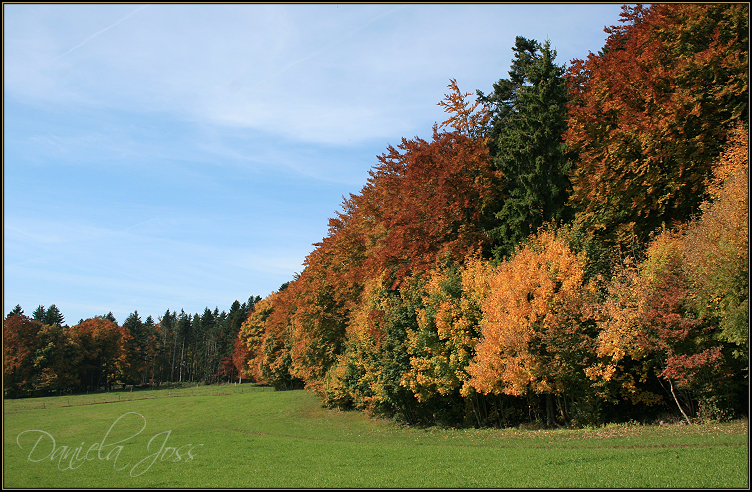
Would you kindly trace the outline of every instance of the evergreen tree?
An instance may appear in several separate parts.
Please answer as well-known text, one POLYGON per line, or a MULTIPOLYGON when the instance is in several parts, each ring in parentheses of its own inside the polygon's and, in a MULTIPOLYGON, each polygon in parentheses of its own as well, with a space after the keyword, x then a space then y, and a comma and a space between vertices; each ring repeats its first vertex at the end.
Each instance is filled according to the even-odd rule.
POLYGON ((55 304, 52 304, 47 310, 45 314, 44 323, 50 325, 63 326, 65 320, 62 314, 55 304))
POLYGON ((178 381, 181 382, 188 379, 188 361, 186 349, 189 353, 190 351, 191 317, 182 308, 178 317, 176 330, 178 342, 176 345, 177 360, 176 375, 178 381))
POLYGON ((479 98, 489 109, 491 115, 490 148, 496 167, 503 174, 502 201, 496 216, 500 223, 488 232, 495 242, 493 253, 498 259, 513 252, 516 245, 533 233, 545 222, 567 220, 571 217, 566 204, 570 187, 567 175, 569 162, 562 136, 567 127, 566 111, 567 89, 563 79, 564 67, 555 64, 556 51, 551 49, 549 40, 542 45, 536 41, 517 36, 514 49, 515 55, 508 78, 494 84, 494 93, 486 95, 478 91, 479 98))
POLYGON ((32 319, 33 319, 42 323, 45 323, 46 314, 46 310, 44 306, 43 305, 39 305, 34 311, 32 314, 32 319))
POLYGON ((16 305, 14 309, 8 313, 8 314, 5 319, 7 319, 6 320, 15 315, 22 315, 25 313, 24 312, 20 305, 16 305))
POLYGON ((176 329, 177 317, 175 312, 168 309, 161 318, 159 323, 160 331, 160 348, 158 354, 158 363, 157 365, 161 381, 175 382, 175 376, 174 368, 176 367, 177 338, 176 329))
POLYGON ((132 376, 135 383, 145 384, 147 379, 147 370, 149 369, 151 360, 150 353, 150 339, 153 332, 153 321, 150 316, 147 320, 151 320, 151 326, 142 322, 140 316, 136 310, 128 316, 122 326, 127 328, 132 338, 129 344, 129 357, 131 360, 132 376))

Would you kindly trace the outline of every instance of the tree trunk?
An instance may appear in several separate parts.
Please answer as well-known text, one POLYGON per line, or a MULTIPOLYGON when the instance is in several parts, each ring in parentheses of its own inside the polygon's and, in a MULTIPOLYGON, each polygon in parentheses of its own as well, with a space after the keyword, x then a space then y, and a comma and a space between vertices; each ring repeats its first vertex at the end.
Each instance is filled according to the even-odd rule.
POLYGON ((669 381, 671 393, 680 411, 684 417, 687 422, 687 424, 691 424, 691 422, 689 418, 680 404, 677 397, 676 397, 673 386, 672 382, 669 378, 669 381))
POLYGON ((553 427, 555 422, 554 410, 554 404, 553 395, 550 393, 546 393, 546 423, 547 427, 553 427))

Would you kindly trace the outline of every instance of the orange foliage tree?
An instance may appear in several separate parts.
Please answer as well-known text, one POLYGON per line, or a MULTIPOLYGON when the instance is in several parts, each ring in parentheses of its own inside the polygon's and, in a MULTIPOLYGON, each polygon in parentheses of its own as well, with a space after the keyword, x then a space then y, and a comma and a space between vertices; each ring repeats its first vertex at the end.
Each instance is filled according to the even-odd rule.
POLYGON ((628 398, 634 403, 655 404, 663 399, 651 386, 652 381, 660 383, 669 401, 673 401, 688 422, 696 415, 707 416, 728 402, 719 402, 718 397, 725 396, 721 390, 732 373, 727 360, 727 349, 713 335, 714 327, 693 314, 690 302, 690 283, 685 271, 684 259, 686 246, 681 232, 664 231, 649 244, 646 260, 635 266, 628 265, 612 280, 600 322, 597 349, 598 361, 587 369, 588 375, 606 398, 616 395, 628 398))
POLYGON ((486 148, 477 140, 461 134, 441 132, 434 126, 433 140, 428 142, 418 138, 411 140, 404 139, 397 149, 389 145, 387 152, 379 157, 379 164, 371 172, 369 196, 364 212, 375 218, 379 226, 374 229, 366 261, 373 265, 372 271, 390 273, 394 280, 392 287, 396 287, 403 278, 414 273, 422 273, 432 268, 438 259, 458 261, 481 246, 488 244, 484 221, 490 220, 488 206, 498 190, 498 173, 494 171, 486 148))
POLYGON ((248 352, 248 360, 244 367, 243 375, 252 379, 257 383, 270 385, 277 389, 292 389, 301 386, 300 380, 292 376, 290 370, 291 366, 290 343, 291 317, 295 308, 295 282, 288 282, 278 291, 271 294, 256 304, 254 311, 241 326, 239 336, 246 345, 248 352))
MULTIPOLYGON (((561 235, 551 230, 542 230, 516 252, 512 259, 500 264, 489 280, 489 295, 483 306, 482 337, 475 349, 475 356, 466 369, 470 376, 462 390, 466 395, 473 389, 485 394, 491 393, 515 395, 546 394, 547 420, 548 425, 554 424, 554 407, 553 396, 582 396, 586 389, 584 371, 594 350, 594 313, 591 309, 595 284, 584 280, 585 257, 572 252, 561 235)), ((569 418, 567 407, 562 399, 561 412, 565 419, 569 418)))
POLYGON ((3 321, 3 367, 4 395, 12 397, 22 395, 32 389, 32 379, 35 373, 33 357, 37 350, 41 348, 41 340, 38 335, 42 327, 42 323, 32 319, 22 314, 14 314, 3 321))
MULTIPOLYGON (((370 178, 359 194, 344 200, 342 211, 329 221, 329 233, 306 259, 305 269, 297 280, 297 307, 292 319, 291 343, 292 373, 306 382, 307 387, 320 393, 325 391, 325 376, 345 350, 346 333, 353 323, 353 313, 363 305, 365 284, 382 278, 389 289, 396 289, 406 280, 429 270, 439 260, 460 260, 467 254, 487 243, 483 222, 487 205, 494 195, 499 175, 493 169, 485 146, 472 135, 471 126, 476 125, 476 108, 470 108, 454 125, 462 130, 453 133, 441 132, 435 126, 432 141, 404 139, 398 149, 390 146, 370 174, 370 178)), ((449 111, 462 111, 455 99, 449 111)))
POLYGON ((103 386, 108 390, 122 374, 127 356, 127 349, 124 343, 125 331, 114 322, 104 317, 98 316, 83 321, 70 329, 72 337, 76 344, 83 358, 80 368, 80 377, 82 385, 86 386, 93 391, 103 386))

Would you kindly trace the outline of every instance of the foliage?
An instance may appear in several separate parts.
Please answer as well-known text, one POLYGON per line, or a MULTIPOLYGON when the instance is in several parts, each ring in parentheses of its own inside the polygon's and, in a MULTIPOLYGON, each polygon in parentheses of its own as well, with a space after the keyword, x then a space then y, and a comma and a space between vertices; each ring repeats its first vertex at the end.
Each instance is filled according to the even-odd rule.
POLYGON ((418 138, 411 140, 404 139, 397 149, 389 145, 388 152, 379 157, 379 163, 370 174, 366 206, 367 215, 374 217, 379 225, 371 236, 372 246, 368 252, 373 273, 387 272, 394 276, 393 289, 408 275, 427 271, 440 259, 460 260, 486 243, 487 237, 483 232, 483 221, 494 195, 499 174, 493 171, 487 150, 477 141, 457 133, 441 133, 434 127, 433 139, 430 143, 418 138))
POLYGON ((123 379, 129 368, 129 356, 127 344, 131 337, 127 329, 106 318, 99 316, 85 320, 71 328, 70 332, 73 340, 82 359, 79 369, 80 380, 82 385, 93 391, 101 387, 108 389, 117 381, 123 379))
POLYGON ((199 381, 216 381, 220 378, 235 378, 234 374, 225 373, 222 368, 222 360, 231 365, 234 345, 240 325, 259 298, 252 298, 246 303, 233 303, 230 315, 206 309, 202 317, 197 314, 192 317, 183 311, 179 315, 168 310, 156 323, 150 315, 143 322, 137 311, 128 316, 122 327, 118 324, 112 313, 84 320, 71 327, 61 325, 64 319, 54 303, 49 309, 39 305, 34 314, 41 320, 53 320, 51 325, 25 316, 18 305, 7 316, 3 323, 5 395, 11 397, 26 396, 51 392, 112 390, 116 385, 154 386, 168 382, 199 381))
POLYGON ((730 130, 737 122, 746 120, 748 95, 748 4, 658 4, 649 6, 624 6, 620 26, 607 29, 609 36, 602 52, 574 62, 567 72, 570 90, 569 125, 565 137, 566 144, 579 156, 572 173, 572 203, 586 227, 613 242, 623 243, 635 235, 642 241, 662 224, 671 225, 676 221, 686 221, 696 211, 704 195, 704 181, 730 130))
POLYGON ((39 305, 32 314, 33 319, 42 323, 43 324, 63 326, 64 321, 64 317, 55 304, 53 304, 46 309, 43 305, 39 305))
POLYGON ((608 297, 603 305, 603 315, 600 320, 597 353, 600 360, 586 371, 600 388, 611 388, 635 402, 655 403, 661 400, 658 395, 644 388, 645 384, 656 378, 666 390, 667 397, 674 402, 687 419, 697 414, 697 403, 727 396, 726 392, 721 390, 733 373, 728 363, 727 349, 713 337, 713 327, 693 316, 688 304, 689 284, 684 268, 685 245, 682 235, 676 232, 666 231, 655 238, 649 246, 646 259, 637 266, 628 266, 612 280, 608 297))
POLYGON ((749 218, 748 131, 739 126, 732 133, 728 143, 714 170, 714 176, 708 185, 710 199, 701 205, 702 213, 701 217, 689 225, 684 235, 685 272, 691 282, 691 303, 698 315, 719 326, 718 338, 736 345, 735 356, 741 358, 748 364, 749 340, 749 218))
POLYGON ((503 177, 499 209, 494 212, 499 224, 488 230, 494 241, 494 257, 499 258, 511 254, 517 245, 546 222, 568 220, 569 214, 566 206, 570 185, 568 176, 569 160, 562 136, 567 126, 566 114, 567 88, 563 78, 564 68, 555 64, 556 51, 551 49, 549 40, 542 44, 517 36, 514 49, 515 57, 509 79, 503 79, 494 85, 494 92, 486 96, 479 92, 479 100, 491 107, 493 144, 491 150, 495 166, 503 177))
POLYGON ((277 389, 292 389, 300 386, 302 382, 291 374, 291 318, 295 310, 296 283, 292 283, 286 288, 271 294, 257 304, 254 311, 242 325, 239 336, 244 342, 248 351, 248 360, 244 374, 259 383, 270 385, 277 389))
POLYGON ((32 389, 32 380, 34 376, 34 366, 32 357, 41 347, 41 340, 38 335, 43 325, 38 321, 32 319, 22 314, 14 314, 5 319, 3 323, 3 366, 4 394, 12 397, 32 389))
POLYGON ((475 352, 474 348, 480 335, 481 306, 488 291, 487 281, 489 265, 476 257, 469 257, 461 267, 450 264, 440 264, 429 272, 422 291, 422 304, 417 311, 417 328, 407 330, 408 343, 407 350, 410 355, 410 369, 403 378, 402 384, 410 389, 419 401, 425 401, 437 395, 457 394, 468 377, 466 369, 475 352))
POLYGON ((120 327, 111 312, 68 327, 56 306, 39 306, 29 319, 18 305, 4 320, 5 395, 20 396, 54 391, 112 389, 115 384, 141 385, 246 379, 281 390, 305 387, 322 398, 326 407, 355 408, 413 425, 499 426, 586 425, 612 420, 647 419, 674 407, 689 421, 745 414, 748 397, 748 59, 747 4, 660 4, 623 7, 622 27, 612 27, 602 52, 577 61, 565 72, 549 43, 517 37, 509 77, 493 84, 493 93, 470 100, 453 79, 441 105, 448 119, 434 128, 430 139, 405 138, 378 157, 361 192, 344 199, 325 236, 305 259, 303 271, 265 298, 194 314, 167 310, 157 321, 133 312, 120 327))
POLYGON ((366 283, 361 307, 354 311, 348 329, 344 354, 330 372, 327 387, 327 400, 332 403, 344 402, 374 414, 394 416, 410 421, 416 419, 412 412, 414 403, 411 395, 399 384, 409 364, 405 348, 406 330, 415 323, 414 299, 388 289, 383 278, 370 280, 366 283))
POLYGON ((464 135, 474 139, 479 139, 484 144, 488 143, 487 130, 487 125, 489 124, 490 116, 488 108, 484 106, 479 97, 471 106, 467 99, 470 93, 462 93, 458 87, 455 79, 451 79, 449 85, 450 93, 445 95, 445 99, 437 103, 451 116, 438 127, 440 129, 446 126, 453 128, 456 133, 464 135))
POLYGON ((542 394, 555 395, 575 394, 580 397, 586 388, 584 373, 594 346, 594 314, 591 309, 595 286, 593 282, 584 282, 585 256, 572 253, 561 234, 552 229, 542 229, 530 242, 519 248, 511 259, 500 264, 490 277, 488 299, 483 303, 482 337, 475 349, 476 353, 467 370, 470 376, 463 389, 466 394, 472 388, 483 393, 500 393, 512 395, 542 394))

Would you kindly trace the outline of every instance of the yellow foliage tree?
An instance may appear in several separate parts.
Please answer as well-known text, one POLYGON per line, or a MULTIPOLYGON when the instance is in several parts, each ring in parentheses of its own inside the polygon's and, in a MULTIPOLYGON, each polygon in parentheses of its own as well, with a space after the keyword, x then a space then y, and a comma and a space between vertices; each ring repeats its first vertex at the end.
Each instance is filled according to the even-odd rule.
POLYGON ((720 325, 720 339, 736 344, 736 356, 748 360, 749 344, 749 303, 748 299, 749 253, 749 154, 748 130, 740 126, 733 131, 725 149, 716 163, 713 178, 708 184, 710 199, 702 204, 702 216, 688 226, 684 239, 685 271, 691 282, 693 305, 700 316, 720 325))
POLYGON ((552 395, 560 396, 581 389, 585 381, 584 372, 594 348, 594 313, 592 309, 595 281, 585 281, 584 270, 586 259, 584 254, 575 254, 568 246, 563 236, 550 229, 542 229, 537 236, 531 237, 528 243, 518 249, 512 259, 501 264, 489 280, 489 295, 483 306, 482 337, 476 348, 475 356, 468 366, 469 379, 462 390, 467 394, 471 387, 482 393, 525 395, 531 393, 547 395, 547 419, 549 424, 553 423, 552 395))
POLYGON ((401 384, 413 391, 419 401, 424 401, 437 394, 444 396, 458 391, 469 377, 466 370, 469 363, 474 354, 474 348, 480 335, 481 306, 488 293, 488 280, 491 269, 490 264, 474 256, 468 258, 462 266, 440 266, 430 271, 423 288, 422 307, 417 310, 417 328, 407 330, 410 369, 404 376, 401 384))

